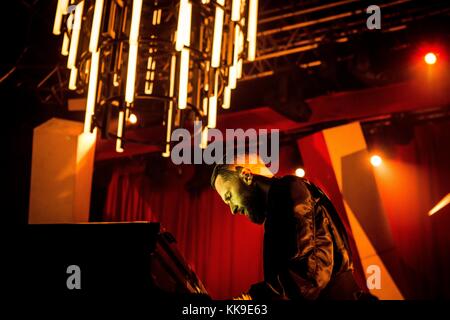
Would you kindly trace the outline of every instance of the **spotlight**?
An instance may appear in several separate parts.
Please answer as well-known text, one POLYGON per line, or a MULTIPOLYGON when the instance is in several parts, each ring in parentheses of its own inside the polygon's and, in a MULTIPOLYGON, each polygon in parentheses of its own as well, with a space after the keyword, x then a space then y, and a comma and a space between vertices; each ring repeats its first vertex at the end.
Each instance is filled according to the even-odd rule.
POLYGON ((382 159, 381 157, 377 155, 373 155, 370 159, 371 164, 375 167, 379 167, 382 163, 382 159))
POLYGON ((296 176, 300 177, 304 177, 305 175, 305 170, 303 168, 299 168, 295 170, 295 172, 296 176))
POLYGON ((450 193, 448 193, 445 197, 434 206, 428 213, 429 217, 430 216, 434 214, 442 209, 449 204, 450 204, 450 193))
POLYGON ((432 65, 436 63, 437 59, 437 57, 435 53, 431 52, 427 53, 424 57, 424 61, 429 65, 432 65))
POLYGON ((137 116, 136 115, 132 113, 132 115, 131 113, 128 120, 130 124, 136 124, 138 120, 137 116))

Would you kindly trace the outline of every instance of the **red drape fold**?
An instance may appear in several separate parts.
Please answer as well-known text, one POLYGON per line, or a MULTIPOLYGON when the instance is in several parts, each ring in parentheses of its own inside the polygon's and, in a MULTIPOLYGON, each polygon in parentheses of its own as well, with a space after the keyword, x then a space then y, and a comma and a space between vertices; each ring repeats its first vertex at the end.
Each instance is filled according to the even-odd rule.
POLYGON ((450 154, 449 143, 450 139, 449 120, 438 123, 426 123, 415 126, 413 130, 413 139, 408 143, 403 145, 395 144, 381 134, 370 137, 370 147, 375 152, 386 151, 383 156, 383 165, 375 170, 376 177, 384 207, 391 229, 399 260, 403 267, 404 274, 411 287, 406 296, 414 298, 450 298, 450 235, 448 231, 450 227, 450 205, 444 208, 433 216, 428 215, 429 210, 437 204, 444 196, 450 192, 450 154))

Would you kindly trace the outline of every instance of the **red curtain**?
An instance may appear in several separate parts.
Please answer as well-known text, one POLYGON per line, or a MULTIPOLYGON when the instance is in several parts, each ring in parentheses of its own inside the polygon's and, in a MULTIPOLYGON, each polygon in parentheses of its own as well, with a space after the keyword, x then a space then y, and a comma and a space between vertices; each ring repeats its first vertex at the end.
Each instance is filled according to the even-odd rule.
POLYGON ((125 165, 120 165, 115 168, 108 188, 104 217, 103 221, 149 221, 160 222, 162 227, 174 235, 177 241, 179 250, 204 284, 211 296, 216 299, 224 299, 231 298, 248 289, 251 284, 262 280, 262 247, 263 231, 262 227, 251 223, 244 217, 232 216, 228 208, 211 188, 205 188, 197 193, 189 193, 186 189, 185 185, 194 173, 194 167, 188 165, 176 166, 169 164, 163 179, 155 184, 151 176, 147 175, 146 162, 133 161, 125 165))
POLYGON ((408 144, 400 145, 392 142, 393 136, 387 137, 382 134, 377 134, 369 137, 369 146, 373 152, 380 152, 383 157, 383 165, 375 169, 375 174, 398 254, 398 258, 401 263, 404 275, 410 287, 406 295, 413 298, 450 298, 450 205, 430 217, 428 211, 437 204, 444 196, 450 192, 450 154, 449 143, 450 139, 449 120, 438 123, 427 123, 414 126, 413 133, 413 138, 408 144))

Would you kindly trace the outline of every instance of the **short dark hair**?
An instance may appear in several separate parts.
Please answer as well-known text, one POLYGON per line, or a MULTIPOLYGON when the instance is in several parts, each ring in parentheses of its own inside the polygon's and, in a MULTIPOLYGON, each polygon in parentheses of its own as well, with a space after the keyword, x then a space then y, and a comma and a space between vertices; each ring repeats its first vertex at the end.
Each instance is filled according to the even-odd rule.
POLYGON ((233 177, 237 177, 237 175, 242 167, 240 166, 236 166, 232 164, 216 164, 213 170, 211 177, 211 185, 214 190, 215 190, 215 181, 218 175, 222 176, 225 181, 230 181, 233 177))

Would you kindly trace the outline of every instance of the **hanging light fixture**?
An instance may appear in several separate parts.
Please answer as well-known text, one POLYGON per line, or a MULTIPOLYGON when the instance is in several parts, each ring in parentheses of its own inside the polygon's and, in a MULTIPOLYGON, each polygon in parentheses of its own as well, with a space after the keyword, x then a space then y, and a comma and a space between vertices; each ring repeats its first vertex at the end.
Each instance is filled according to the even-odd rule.
POLYGON ((256 41, 258 0, 58 0, 53 29, 53 33, 63 37, 61 53, 67 57, 67 66, 70 70, 69 89, 87 95, 84 131, 91 132, 97 127, 101 129, 103 138, 116 138, 116 152, 122 152, 125 146, 127 125, 133 124, 133 107, 141 101, 160 106, 165 113, 163 124, 166 129, 165 139, 161 141, 162 156, 170 156, 171 134, 174 129, 188 125, 180 119, 202 120, 201 137, 201 148, 208 144, 208 128, 216 128, 218 108, 229 109, 233 89, 242 74, 242 65, 244 60, 254 61, 256 53, 256 41), (195 116, 189 117, 182 116, 188 113, 195 116))

